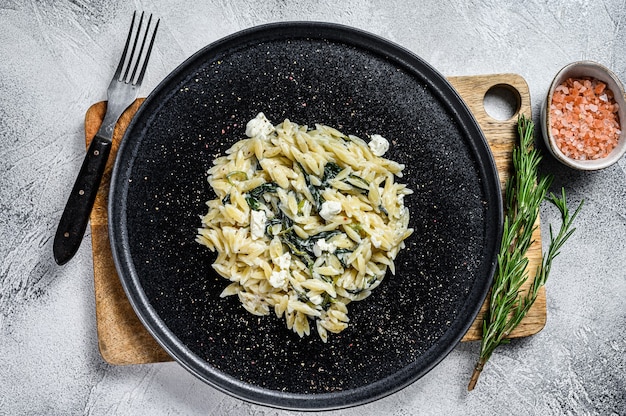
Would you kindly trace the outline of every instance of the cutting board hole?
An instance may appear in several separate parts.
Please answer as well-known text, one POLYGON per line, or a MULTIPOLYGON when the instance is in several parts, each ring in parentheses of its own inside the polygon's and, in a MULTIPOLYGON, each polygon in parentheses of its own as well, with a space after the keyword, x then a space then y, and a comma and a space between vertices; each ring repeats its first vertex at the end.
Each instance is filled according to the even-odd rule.
POLYGON ((485 94, 483 101, 484 109, 489 116, 500 121, 506 121, 517 115, 521 107, 521 97, 519 91, 512 86, 507 84, 499 84, 491 87, 485 94))

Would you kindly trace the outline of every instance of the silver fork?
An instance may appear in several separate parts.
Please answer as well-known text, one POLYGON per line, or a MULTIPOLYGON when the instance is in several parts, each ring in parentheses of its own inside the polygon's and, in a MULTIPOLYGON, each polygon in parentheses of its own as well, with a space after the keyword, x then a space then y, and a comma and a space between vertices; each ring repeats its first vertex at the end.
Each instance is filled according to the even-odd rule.
POLYGON ((135 29, 137 13, 135 11, 131 24, 123 52, 116 71, 109 85, 107 92, 107 110, 101 126, 91 142, 59 223, 54 239, 53 250, 55 261, 60 265, 64 264, 72 258, 77 251, 82 240, 103 174, 111 148, 114 129, 118 119, 121 115, 136 99, 145 74, 160 20, 152 26, 152 15, 149 16, 146 27, 142 32, 144 17, 143 11, 135 29))

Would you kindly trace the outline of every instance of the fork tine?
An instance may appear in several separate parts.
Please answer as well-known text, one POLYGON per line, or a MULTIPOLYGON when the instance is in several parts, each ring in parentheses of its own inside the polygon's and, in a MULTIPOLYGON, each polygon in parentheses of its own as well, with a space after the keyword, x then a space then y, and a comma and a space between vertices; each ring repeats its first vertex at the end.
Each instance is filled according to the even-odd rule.
MULTIPOLYGON (((141 61, 142 55, 150 27, 152 18, 152 14, 150 14, 146 27, 139 51, 137 55, 136 54, 136 59, 131 76, 126 81, 134 85, 134 81, 136 73, 141 61)), ((141 34, 138 32, 137 37, 141 34)))
MULTIPOLYGON (((138 79, 136 81, 136 85, 141 85, 144 77, 149 59, 151 55, 152 48, 156 37, 156 35, 160 21, 160 19, 158 19, 154 28, 149 46, 147 51, 145 57, 138 79)), ((138 59, 137 65, 140 63, 138 59)), ((136 70, 138 68, 135 68, 135 72, 136 70)), ((147 36, 147 30, 146 33, 147 36)), ((145 37, 144 40, 145 43, 145 37)), ((143 45, 142 48, 143 50, 143 45)), ((134 78, 134 73, 133 76, 134 78)))
POLYGON ((133 14, 133 16, 128 34, 123 52, 120 59, 118 66, 114 75, 114 79, 119 80, 124 66, 127 55, 128 49, 132 36, 135 23, 136 15, 136 10, 133 14))
MULTIPOLYGON (((143 53, 149 33, 152 20, 152 14, 150 14, 149 18, 144 34, 140 49, 137 55, 136 63, 135 63, 131 77, 128 80, 129 83, 135 85, 134 81, 142 59, 143 53)), ((149 55, 146 55, 146 59, 149 58, 149 55)))
POLYGON ((128 77, 130 69, 132 65, 133 57, 135 56, 135 52, 139 38, 140 33, 143 25, 144 12, 142 12, 140 18, 138 27, 134 38, 133 45, 131 52, 129 56, 128 63, 124 72, 124 77, 123 75, 122 81, 128 83, 129 81, 128 77))

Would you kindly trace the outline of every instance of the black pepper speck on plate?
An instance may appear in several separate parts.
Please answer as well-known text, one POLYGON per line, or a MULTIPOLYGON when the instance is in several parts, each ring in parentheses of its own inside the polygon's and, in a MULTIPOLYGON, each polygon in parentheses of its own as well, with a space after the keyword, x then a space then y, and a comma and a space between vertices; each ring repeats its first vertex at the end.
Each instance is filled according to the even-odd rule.
POLYGON ((232 35, 201 50, 169 75, 147 99, 129 127, 116 160, 109 206, 110 237, 117 269, 131 303, 150 332, 179 363, 206 382, 243 400, 290 409, 330 409, 360 404, 383 397, 417 380, 447 355, 468 329, 485 297, 492 278, 500 235, 502 216, 497 172, 485 140, 472 115, 446 80, 421 59, 398 46, 370 34, 342 26, 319 23, 283 23, 258 27, 232 35), (299 124, 323 123, 366 139, 372 134, 381 134, 392 143, 386 157, 407 165, 402 180, 416 193, 405 198, 415 231, 396 260, 397 275, 389 274, 367 300, 349 304, 350 326, 340 334, 330 334, 328 343, 323 343, 314 332, 302 340, 273 315, 258 317, 246 312, 235 297, 218 297, 228 283, 210 268, 216 255, 194 241, 207 201, 214 197, 205 174, 215 158, 244 136, 246 122, 261 111, 275 124, 287 118, 299 124))

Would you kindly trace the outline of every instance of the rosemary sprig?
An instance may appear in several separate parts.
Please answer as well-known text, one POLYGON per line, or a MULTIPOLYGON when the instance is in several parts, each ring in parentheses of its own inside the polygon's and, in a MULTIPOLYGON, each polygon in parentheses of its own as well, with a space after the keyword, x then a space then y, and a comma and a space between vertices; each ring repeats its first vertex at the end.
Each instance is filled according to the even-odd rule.
POLYGON ((534 148, 534 123, 522 115, 518 120, 519 145, 513 151, 513 174, 507 182, 505 193, 505 213, 503 235, 498 258, 497 270, 492 287, 489 307, 483 322, 483 330, 480 354, 468 386, 468 390, 473 390, 484 366, 498 346, 509 342, 508 335, 517 327, 537 298, 539 290, 546 282, 554 259, 563 245, 576 229, 571 226, 583 205, 582 201, 571 216, 567 206, 564 188, 559 198, 553 194, 547 197, 547 193, 553 179, 551 175, 538 176, 538 168, 541 158, 539 151, 534 148), (541 203, 546 199, 554 204, 560 211, 562 222, 558 234, 554 235, 551 226, 549 248, 537 270, 534 281, 526 293, 521 293, 521 288, 528 278, 527 266, 529 262, 526 253, 534 241, 531 236, 535 230, 541 203))

